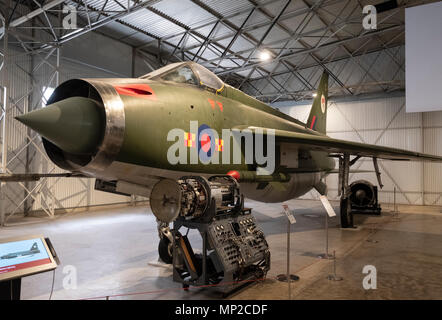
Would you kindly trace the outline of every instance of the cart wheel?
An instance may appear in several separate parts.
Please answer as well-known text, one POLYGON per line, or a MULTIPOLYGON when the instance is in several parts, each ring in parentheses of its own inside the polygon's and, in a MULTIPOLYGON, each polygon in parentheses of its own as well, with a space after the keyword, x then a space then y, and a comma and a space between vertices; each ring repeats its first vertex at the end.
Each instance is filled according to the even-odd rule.
POLYGON ((158 250, 159 256, 162 261, 167 264, 172 264, 173 260, 172 248, 172 244, 167 237, 163 237, 160 241, 158 246, 158 250))

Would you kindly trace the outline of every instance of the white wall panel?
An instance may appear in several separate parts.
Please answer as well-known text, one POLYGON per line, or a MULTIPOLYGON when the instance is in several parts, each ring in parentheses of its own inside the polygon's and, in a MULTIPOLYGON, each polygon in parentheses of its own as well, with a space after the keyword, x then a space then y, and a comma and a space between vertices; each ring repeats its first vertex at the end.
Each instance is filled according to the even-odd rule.
POLYGON ((407 112, 416 112, 442 110, 442 92, 439 85, 442 81, 442 61, 439 54, 442 50, 442 38, 440 34, 442 27, 442 2, 436 2, 405 9, 405 43, 407 59, 405 64, 406 76, 406 94, 408 103, 407 108, 407 112))

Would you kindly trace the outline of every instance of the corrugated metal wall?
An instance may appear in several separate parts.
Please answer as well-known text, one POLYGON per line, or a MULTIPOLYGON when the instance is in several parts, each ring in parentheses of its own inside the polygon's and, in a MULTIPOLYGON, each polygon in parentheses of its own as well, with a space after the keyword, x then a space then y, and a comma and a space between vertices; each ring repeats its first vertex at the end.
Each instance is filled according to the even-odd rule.
MULTIPOLYGON (((442 112, 414 113, 405 113, 405 96, 390 96, 392 97, 371 98, 367 97, 352 101, 343 99, 329 103, 329 108, 327 122, 327 134, 335 138, 394 147, 442 156, 442 112)), ((380 201, 389 203, 393 202, 393 191, 396 186, 398 203, 433 205, 442 205, 442 164, 414 162, 398 162, 379 160, 384 187, 379 194, 380 201)), ((310 104, 303 104, 291 105, 287 102, 282 106, 277 107, 282 111, 304 122, 307 120, 310 109, 310 104)), ((326 180, 331 198, 337 198, 337 174, 331 174, 326 180)), ((350 182, 360 179, 365 179, 377 185, 376 178, 374 173, 359 173, 350 175, 350 182)), ((371 159, 360 159, 351 169, 373 170, 373 165, 371 159)), ((316 192, 311 192, 303 198, 317 198, 316 192)))
MULTIPOLYGON (((7 91, 9 107, 6 114, 6 128, 7 146, 8 150, 7 155, 7 170, 14 172, 25 172, 27 155, 25 145, 28 140, 26 131, 22 125, 13 119, 15 116, 19 115, 28 109, 29 103, 28 93, 31 89, 28 71, 30 68, 30 59, 27 55, 23 55, 21 51, 9 50, 9 63, 7 69, 7 74, 2 76, 0 85, 4 86, 4 82, 6 82, 5 75, 9 84, 7 91)), ((18 183, 8 183, 2 190, 5 200, 5 211, 10 211, 16 208, 19 211, 23 210, 23 200, 25 192, 22 186, 18 183)), ((0 141, 3 141, 2 130, 0 130, 0 141)))

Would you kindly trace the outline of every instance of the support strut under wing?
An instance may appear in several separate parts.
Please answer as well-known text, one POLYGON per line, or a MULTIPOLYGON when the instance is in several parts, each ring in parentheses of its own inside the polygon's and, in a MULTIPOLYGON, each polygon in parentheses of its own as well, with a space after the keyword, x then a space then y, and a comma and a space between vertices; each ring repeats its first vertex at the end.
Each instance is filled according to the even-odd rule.
POLYGON ((382 190, 383 186, 381 179, 381 175, 378 164, 377 159, 376 157, 373 157, 373 163, 375 170, 378 183, 380 188, 381 188, 382 190))
POLYGON ((338 192, 341 197, 340 202, 340 208, 341 228, 353 228, 353 216, 351 212, 349 199, 350 195, 350 191, 348 182, 349 180, 349 171, 350 165, 356 163, 350 160, 350 154, 344 152, 343 156, 339 156, 339 188, 338 192))

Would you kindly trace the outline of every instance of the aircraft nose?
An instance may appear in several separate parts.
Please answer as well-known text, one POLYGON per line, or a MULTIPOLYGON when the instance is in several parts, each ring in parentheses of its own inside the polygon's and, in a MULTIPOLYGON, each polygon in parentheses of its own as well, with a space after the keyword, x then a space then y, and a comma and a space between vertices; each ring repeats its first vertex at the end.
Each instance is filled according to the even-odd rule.
POLYGON ((41 109, 16 117, 17 120, 29 127, 64 151, 76 154, 89 154, 94 152, 101 141, 104 133, 105 121, 105 115, 103 106, 98 102, 92 99, 81 97, 71 97, 51 104, 41 109))

